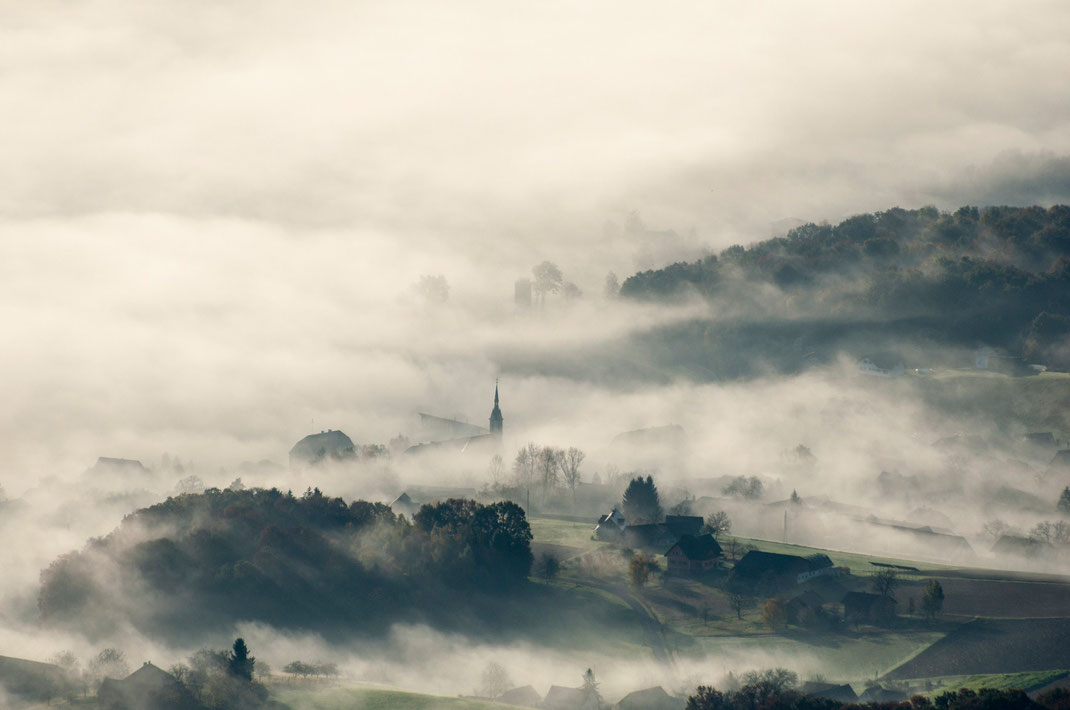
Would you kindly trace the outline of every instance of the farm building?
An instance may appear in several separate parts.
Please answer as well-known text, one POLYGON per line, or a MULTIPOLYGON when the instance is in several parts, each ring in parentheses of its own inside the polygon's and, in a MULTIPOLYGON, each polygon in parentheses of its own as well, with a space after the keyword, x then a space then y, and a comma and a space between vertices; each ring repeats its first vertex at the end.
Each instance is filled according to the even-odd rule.
POLYGON ((598 710, 600 705, 597 693, 590 693, 581 688, 569 688, 555 685, 550 688, 542 703, 543 710, 598 710))
POLYGON ((732 574, 734 580, 753 589, 759 589, 769 591, 791 587, 816 577, 840 574, 826 555, 818 554, 805 557, 758 551, 750 551, 735 565, 732 574))
POLYGON ((355 447, 353 442, 344 432, 337 430, 326 430, 319 433, 306 436, 294 445, 289 453, 290 468, 294 470, 317 464, 326 460, 341 460, 355 457, 355 447))
POLYGON ((896 601, 889 597, 863 592, 849 592, 844 595, 842 602, 844 607, 844 620, 854 623, 870 623, 877 624, 886 622, 895 617, 896 601))
POLYGON ((660 685, 650 688, 632 692, 627 695, 618 702, 616 706, 618 710, 683 710, 686 704, 686 700, 680 697, 670 696, 660 685))
POLYGON ((832 683, 814 681, 810 681, 803 684, 800 689, 800 694, 806 697, 820 698, 832 700, 844 703, 854 703, 858 701, 858 697, 850 684, 845 684, 839 685, 832 683))
POLYGON ((821 611, 823 604, 823 598, 813 590, 808 590, 786 602, 786 608, 789 623, 797 623, 807 609, 815 614, 821 611))
POLYGON ((669 515, 665 517, 665 524, 673 534, 678 537, 685 535, 698 536, 701 534, 704 523, 703 517, 699 516, 669 515))
POLYGON ((613 508, 611 513, 601 516, 595 529, 595 535, 599 540, 608 541, 616 541, 620 536, 627 525, 627 520, 617 508, 613 508))
POLYGON ((100 687, 98 698, 102 707, 118 710, 182 710, 199 706, 186 688, 175 677, 150 663, 146 662, 142 667, 122 680, 105 679, 100 687))
POLYGON ((495 699, 496 703, 536 708, 540 706, 542 700, 538 693, 531 685, 511 689, 495 699))
POLYGON ((676 538, 665 524, 645 524, 643 525, 629 525, 625 527, 620 537, 620 544, 629 548, 641 549, 654 548, 664 549, 675 542, 676 538))
POLYGON ((712 535, 708 534, 697 536, 685 534, 665 553, 669 572, 673 574, 694 574, 712 569, 716 566, 718 559, 722 557, 722 551, 719 545, 712 535))

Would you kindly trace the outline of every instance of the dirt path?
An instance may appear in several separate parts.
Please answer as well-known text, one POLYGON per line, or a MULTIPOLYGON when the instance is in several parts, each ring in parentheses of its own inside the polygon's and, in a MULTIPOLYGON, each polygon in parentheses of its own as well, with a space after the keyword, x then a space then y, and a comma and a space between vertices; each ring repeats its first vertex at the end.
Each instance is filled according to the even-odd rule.
POLYGON ((675 661, 665 642, 664 627, 652 612, 635 595, 626 585, 588 580, 574 580, 579 584, 596 588, 611 594, 622 600, 634 611, 639 615, 642 625, 647 644, 658 661, 670 665, 675 661))

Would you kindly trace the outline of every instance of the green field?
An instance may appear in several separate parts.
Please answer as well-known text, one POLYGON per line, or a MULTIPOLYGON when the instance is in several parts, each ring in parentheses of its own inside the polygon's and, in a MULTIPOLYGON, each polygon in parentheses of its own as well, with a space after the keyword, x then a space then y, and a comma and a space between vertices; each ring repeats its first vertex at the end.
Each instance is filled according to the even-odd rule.
POLYGON ((766 552, 804 556, 820 553, 828 555, 835 566, 849 568, 852 574, 858 576, 866 576, 878 570, 871 562, 899 565, 913 567, 922 572, 951 569, 951 566, 935 563, 912 560, 882 557, 870 555, 822 549, 772 541, 723 535, 722 546, 725 540, 734 539, 746 547, 766 552))
POLYGON ((1034 690, 1068 675, 1066 670, 1043 671, 1001 674, 984 674, 964 676, 948 676, 926 679, 904 681, 911 691, 931 696, 947 691, 955 691, 961 688, 976 690, 982 688, 1034 690))
POLYGON ((607 544, 593 539, 594 523, 583 523, 536 517, 531 517, 528 521, 532 531, 534 542, 574 547, 586 551, 605 547, 607 544))
POLYGON ((295 710, 502 710, 513 707, 491 702, 426 694, 375 687, 347 686, 320 686, 304 688, 273 688, 273 697, 295 710))

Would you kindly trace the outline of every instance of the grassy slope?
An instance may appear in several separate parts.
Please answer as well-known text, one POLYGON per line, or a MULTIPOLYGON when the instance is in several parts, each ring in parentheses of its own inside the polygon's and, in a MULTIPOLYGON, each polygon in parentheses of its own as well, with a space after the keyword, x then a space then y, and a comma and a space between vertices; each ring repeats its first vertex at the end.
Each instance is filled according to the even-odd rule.
POLYGON ((274 697, 294 710, 502 710, 511 706, 491 702, 372 687, 360 687, 321 686, 300 689, 292 688, 272 690, 274 697))

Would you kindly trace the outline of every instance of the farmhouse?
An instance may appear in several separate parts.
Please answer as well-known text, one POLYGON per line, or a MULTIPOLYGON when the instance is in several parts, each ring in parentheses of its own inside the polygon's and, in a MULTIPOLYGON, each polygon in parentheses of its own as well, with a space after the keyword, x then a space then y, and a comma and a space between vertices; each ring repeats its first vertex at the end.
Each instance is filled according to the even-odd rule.
POLYGON ((772 590, 787 588, 820 576, 833 576, 840 573, 825 554, 817 554, 805 557, 758 551, 749 551, 735 566, 731 575, 735 581, 755 589, 772 590))
POLYGON ((599 540, 608 541, 616 541, 620 536, 627 525, 627 521, 623 515, 617 508, 613 508, 611 513, 601 516, 595 529, 595 535, 599 540))
POLYGON ((620 537, 620 544, 626 547, 638 549, 655 548, 665 549, 677 539, 665 524, 644 524, 642 525, 629 525, 625 527, 620 537))
POLYGON ((596 693, 590 693, 581 688, 568 688, 554 685, 550 688, 542 703, 542 707, 546 710, 599 710, 599 700, 596 693))
POLYGON ((316 434, 308 435, 295 444, 289 452, 290 469, 295 470, 308 466, 315 465, 325 460, 341 460, 355 457, 355 447, 353 442, 344 432, 337 430, 326 430, 316 434))
POLYGON ((786 610, 789 622, 797 624, 804 611, 808 610, 816 614, 822 609, 823 601, 822 597, 813 590, 808 590, 788 601, 786 605, 786 610))
POLYGON ((98 694, 98 699, 102 707, 117 710, 184 710, 199 706, 189 692, 175 677, 150 663, 146 662, 142 667, 122 680, 105 679, 101 685, 98 694))
POLYGON ((686 704, 686 699, 669 695, 660 685, 650 688, 632 692, 622 698, 616 705, 618 710, 683 710, 686 704))
POLYGON ((498 703, 526 707, 537 708, 541 704, 542 700, 537 691, 530 685, 526 685, 518 688, 514 688, 497 697, 494 701, 498 703))
POLYGON ((877 624, 886 622, 894 618, 896 603, 892 598, 875 594, 860 592, 847 592, 843 598, 844 616, 845 621, 856 623, 870 623, 877 624))
POLYGON ((715 567, 718 559, 722 557, 722 551, 719 545, 712 535, 708 533, 700 536, 683 535, 666 553, 668 571, 673 574, 685 575, 707 571, 715 567))
POLYGON ((814 681, 810 681, 803 684, 799 692, 806 697, 820 698, 832 700, 844 703, 854 703, 858 701, 858 697, 850 684, 845 684, 839 685, 831 683, 814 681))
POLYGON ((685 535, 697 536, 701 534, 704 523, 704 519, 700 516, 671 515, 667 515, 665 519, 665 524, 675 536, 679 537, 685 535))

